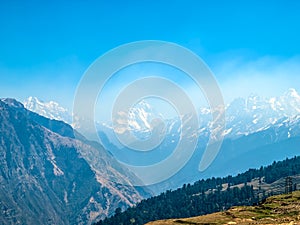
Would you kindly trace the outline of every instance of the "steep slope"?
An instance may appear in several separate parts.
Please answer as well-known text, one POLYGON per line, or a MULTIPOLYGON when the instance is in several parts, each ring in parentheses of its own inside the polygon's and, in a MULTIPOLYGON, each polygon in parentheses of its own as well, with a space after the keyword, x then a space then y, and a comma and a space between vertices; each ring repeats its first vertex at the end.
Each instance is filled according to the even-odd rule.
MULTIPOLYGON (((201 109, 199 113, 200 126, 196 133, 189 140, 193 140, 198 136, 198 144, 193 155, 187 164, 175 175, 169 179, 161 183, 149 187, 154 193, 158 194, 168 189, 180 187, 185 183, 190 183, 203 178, 207 178, 213 176, 225 176, 229 174, 236 174, 249 168, 254 168, 272 163, 275 160, 281 160, 298 154, 298 147, 300 144, 300 97, 295 89, 290 89, 280 97, 265 98, 254 95, 252 95, 245 99, 241 98, 236 99, 226 107, 226 129, 223 134, 225 138, 221 148, 216 158, 210 166, 203 172, 199 172, 199 163, 201 160, 208 142, 211 131, 211 122, 210 109, 201 109)), ((180 135, 181 125, 179 118, 164 119, 166 130, 166 134, 161 144, 151 151, 133 151, 120 143, 109 123, 105 124, 98 124, 99 135, 104 146, 113 154, 116 159, 129 165, 146 166, 161 162, 169 156, 170 156, 183 136, 180 135)), ((116 132, 123 132, 127 129, 140 139, 146 139, 152 134, 149 125, 153 119, 158 118, 163 119, 147 101, 142 101, 133 107, 128 118, 121 114, 116 132), (128 119, 129 127, 124 127, 124 121, 128 119)))
POLYGON ((229 175, 235 175, 244 171, 250 168, 258 168, 270 164, 274 161, 278 161, 295 156, 300 154, 299 148, 300 144, 300 117, 298 116, 291 118, 284 118, 266 129, 247 135, 243 135, 236 138, 229 138, 225 139, 216 158, 210 166, 203 172, 199 172, 199 163, 205 149, 203 145, 207 140, 206 136, 199 136, 199 142, 198 146, 189 162, 175 175, 169 179, 159 184, 150 187, 154 192, 159 193, 163 190, 174 189, 181 186, 185 183, 191 183, 203 178, 216 177, 223 177, 229 175))
MULTIPOLYGON (((291 118, 299 114, 300 114, 300 96, 295 89, 291 88, 280 97, 265 98, 257 95, 251 95, 247 98, 236 98, 226 106, 226 129, 223 135, 229 138, 235 138, 264 130, 281 120, 283 118, 291 118)), ((134 133, 137 137, 141 137, 141 139, 150 134, 149 125, 153 119, 157 118, 164 119, 150 104, 145 101, 141 101, 140 103, 135 105, 131 111, 128 119, 129 127, 128 129, 134 133)), ((211 110, 208 108, 201 108, 199 111, 199 118, 200 128, 197 135, 201 135, 206 132, 208 134, 212 131, 211 122, 211 110)), ((180 126, 180 118, 175 118, 169 119, 165 119, 165 122, 168 129, 167 135, 179 135, 179 130, 171 130, 172 126, 180 126)), ((124 114, 120 113, 118 120, 115 124, 117 124, 117 132, 119 130, 124 132, 125 128, 122 122, 128 118, 124 118, 124 114)), ((117 140, 113 139, 108 133, 109 137, 114 145, 117 140)))
POLYGON ((286 178, 292 182, 287 190, 291 191, 300 188, 300 157, 296 157, 278 162, 274 162, 272 165, 258 169, 251 169, 246 172, 233 177, 229 176, 222 178, 212 178, 205 180, 200 180, 191 185, 183 185, 183 187, 173 191, 170 190, 157 196, 144 200, 135 207, 130 208, 123 212, 119 211, 112 217, 99 222, 98 225, 141 225, 151 221, 173 218, 183 218, 203 215, 228 209, 233 206, 242 205, 253 205, 271 195, 284 193, 286 190, 286 178))
MULTIPOLYGON (((280 97, 265 98, 254 95, 252 95, 245 99, 241 98, 236 99, 226 107, 226 128, 223 134, 225 138, 220 150, 217 156, 210 166, 203 172, 199 172, 199 165, 207 145, 211 132, 211 122, 210 109, 204 109, 200 110, 199 115, 200 127, 191 138, 184 141, 193 140, 198 136, 198 144, 192 157, 178 173, 164 182, 151 186, 151 190, 158 194, 168 189, 180 187, 185 183, 190 183, 200 179, 215 176, 225 176, 229 174, 236 174, 249 168, 254 168, 272 163, 275 160, 282 160, 288 157, 292 157, 299 153, 298 147, 300 144, 300 97, 295 89, 290 89, 280 97)), ((112 154, 121 161, 130 165, 148 166, 162 161, 172 154, 177 145, 182 139, 180 135, 181 129, 181 123, 179 118, 165 119, 166 130, 166 134, 161 144, 151 151, 146 152, 142 151, 133 151, 122 145, 114 138, 113 131, 109 131, 109 127, 99 134, 105 147, 111 150, 112 154)), ((130 114, 129 122, 133 124, 129 129, 138 137, 142 139, 149 134, 148 124, 156 117, 160 118, 150 104, 142 103, 144 104, 137 104, 130 114)), ((120 130, 125 131, 122 122, 126 119, 120 116, 120 130)))
POLYGON ((66 123, 71 124, 72 120, 72 116, 70 112, 66 109, 61 106, 56 102, 53 101, 47 102, 42 101, 35 97, 28 97, 24 102, 24 107, 29 110, 34 112, 47 118, 52 119, 63 121, 66 123))
POLYGON ((131 175, 118 164, 99 144, 81 140, 74 140, 74 132, 70 126, 59 121, 47 119, 25 109, 22 104, 12 99, 1 99, 0 104, 0 204, 1 211, 0 224, 88 224, 113 213, 117 207, 125 208, 133 205, 142 199, 145 192, 140 192, 130 185, 131 175))
POLYGON ((147 223, 147 225, 167 225, 190 224, 216 224, 214 225, 232 224, 249 225, 253 224, 276 225, 291 225, 300 223, 300 191, 299 191, 288 194, 280 195, 267 198, 264 202, 256 206, 244 206, 234 207, 226 211, 207 215, 203 216, 190 218, 180 219, 174 219, 158 221, 147 223))

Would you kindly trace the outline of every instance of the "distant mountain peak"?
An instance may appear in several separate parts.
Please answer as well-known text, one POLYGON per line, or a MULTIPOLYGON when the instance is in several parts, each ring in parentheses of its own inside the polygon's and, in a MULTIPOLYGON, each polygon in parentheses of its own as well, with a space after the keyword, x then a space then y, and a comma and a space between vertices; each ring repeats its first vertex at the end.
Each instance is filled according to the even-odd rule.
POLYGON ((297 91, 293 88, 289 88, 287 92, 285 92, 284 96, 296 98, 300 100, 300 96, 297 91))
POLYGON ((10 106, 14 108, 24 108, 24 105, 16 100, 12 98, 1 98, 0 100, 10 106))
POLYGON ((138 136, 146 136, 142 138, 148 137, 151 133, 151 124, 152 120, 156 118, 160 118, 160 114, 156 113, 152 106, 147 102, 144 100, 142 100, 132 107, 127 116, 125 113, 121 112, 117 115, 120 117, 116 118, 115 119, 115 123, 118 132, 119 130, 121 134, 122 131, 127 131, 128 129, 134 133, 138 136), (128 127, 127 125, 128 122, 128 127))
MULTIPOLYGON (((290 88, 283 95, 276 97, 263 97, 253 93, 246 98, 238 97, 226 106, 226 123, 231 132, 226 134, 227 137, 233 137, 251 133, 265 129, 281 119, 286 117, 290 118, 300 114, 300 96, 295 88, 290 88)), ((172 124, 181 124, 177 117, 167 120, 158 112, 156 112, 152 104, 146 100, 141 100, 131 108, 127 115, 121 112, 119 113, 117 118, 114 118, 114 129, 112 129, 112 124, 109 122, 102 126, 101 130, 109 130, 109 138, 115 140, 111 134, 111 130, 117 133, 122 134, 126 132, 132 132, 138 139, 145 140, 152 136, 151 128, 152 122, 156 119, 160 119, 170 126, 169 132, 171 130, 172 124)), ((29 97, 24 103, 24 107, 45 117, 63 121, 69 124, 72 124, 72 116, 69 111, 54 101, 44 102, 35 97, 29 97)), ((211 112, 209 108, 201 108, 199 117, 200 119, 200 127, 210 129, 210 112, 211 112)), ((172 130, 173 134, 177 134, 179 131, 172 130)), ((111 141, 113 142, 118 143, 118 141, 111 141)), ((74 123, 72 127, 76 127, 74 123)))
POLYGON ((65 108, 61 106, 57 102, 53 101, 45 102, 41 100, 40 100, 36 97, 35 97, 30 96, 32 97, 30 97, 24 101, 24 107, 27 109, 45 117, 52 119, 60 120, 65 122, 71 125, 72 119, 71 113, 65 108))

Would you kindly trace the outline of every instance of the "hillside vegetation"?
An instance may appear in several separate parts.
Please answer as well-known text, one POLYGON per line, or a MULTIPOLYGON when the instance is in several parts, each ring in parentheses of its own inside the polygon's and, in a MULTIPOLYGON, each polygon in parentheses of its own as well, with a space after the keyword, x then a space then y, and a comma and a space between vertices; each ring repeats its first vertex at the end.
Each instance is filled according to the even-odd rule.
POLYGON ((292 190, 298 189, 297 184, 300 184, 300 157, 296 157, 279 162, 275 162, 271 165, 257 169, 251 169, 244 173, 234 176, 228 176, 224 178, 212 178, 195 182, 193 185, 184 185, 183 187, 173 191, 170 190, 157 196, 142 201, 134 207, 130 208, 123 212, 117 208, 115 215, 102 221, 98 221, 98 225, 141 225, 151 221, 174 218, 184 218, 198 216, 226 210, 233 206, 246 205, 250 206, 259 202, 269 196, 277 194, 281 194, 285 192, 285 185, 286 177, 290 176, 293 181, 292 190))
POLYGON ((197 217, 182 219, 173 219, 161 221, 158 221, 147 223, 147 225, 167 225, 194 224, 192 225, 201 224, 211 225, 232 224, 248 225, 255 224, 260 224, 277 225, 290 224, 288 225, 296 224, 300 224, 300 190, 289 194, 280 195, 267 198, 265 201, 257 206, 243 206, 233 207, 227 211, 215 213, 207 215, 197 217))

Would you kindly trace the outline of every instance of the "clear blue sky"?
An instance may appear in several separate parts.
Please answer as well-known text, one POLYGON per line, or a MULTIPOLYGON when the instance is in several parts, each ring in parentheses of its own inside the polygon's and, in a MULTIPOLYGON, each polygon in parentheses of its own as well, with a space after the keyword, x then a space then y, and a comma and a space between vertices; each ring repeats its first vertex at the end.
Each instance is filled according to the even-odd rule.
POLYGON ((287 1, 261 1, 257 0, 247 1, 226 1, 177 0, 148 1, 144 0, 110 1, 2 1, 0 3, 0 97, 14 97, 22 100, 29 96, 36 96, 45 100, 53 99, 70 107, 74 92, 79 81, 85 70, 94 60, 107 51, 119 45, 134 41, 151 39, 174 42, 190 49, 202 57, 212 69, 225 93, 229 98, 234 95, 245 94, 253 90, 266 94, 274 94, 275 89, 280 93, 292 85, 300 91, 300 1, 293 0, 287 1), (261 91, 262 87, 266 87, 265 92, 261 91), (252 87, 248 80, 253 81, 252 87))

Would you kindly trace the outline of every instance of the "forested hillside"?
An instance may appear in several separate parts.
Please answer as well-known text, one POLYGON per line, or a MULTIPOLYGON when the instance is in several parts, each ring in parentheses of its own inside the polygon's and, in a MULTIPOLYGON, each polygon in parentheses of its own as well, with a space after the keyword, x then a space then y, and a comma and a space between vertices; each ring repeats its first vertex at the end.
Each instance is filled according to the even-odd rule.
POLYGON ((270 197, 266 199, 258 205, 252 206, 238 206, 230 208, 229 210, 201 216, 181 219, 174 219, 155 221, 146 224, 149 225, 168 225, 191 224, 208 224, 219 225, 228 224, 251 225, 257 224, 266 225, 286 225, 299 224, 300 220, 299 213, 300 215, 300 207, 299 203, 300 197, 300 191, 296 191, 291 193, 281 195, 277 195, 270 197))
MULTIPOLYGON (((97 225, 125 225, 134 224, 138 225, 147 223, 147 222, 161 219, 189 217, 211 213, 224 210, 236 205, 252 205, 257 203, 268 196, 272 195, 276 193, 285 191, 285 178, 289 176, 295 176, 300 173, 300 157, 296 157, 279 162, 275 162, 271 165, 257 169, 250 169, 246 172, 233 177, 229 176, 222 178, 212 178, 195 182, 193 185, 188 184, 176 190, 170 190, 155 197, 150 198, 141 202, 134 207, 130 208, 123 212, 119 209, 116 210, 116 214, 112 217, 98 222, 97 225)), ((298 180, 294 177, 294 183, 291 189, 296 189, 298 180)))

